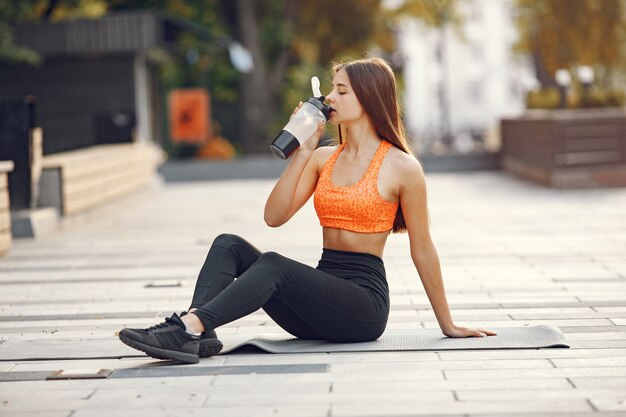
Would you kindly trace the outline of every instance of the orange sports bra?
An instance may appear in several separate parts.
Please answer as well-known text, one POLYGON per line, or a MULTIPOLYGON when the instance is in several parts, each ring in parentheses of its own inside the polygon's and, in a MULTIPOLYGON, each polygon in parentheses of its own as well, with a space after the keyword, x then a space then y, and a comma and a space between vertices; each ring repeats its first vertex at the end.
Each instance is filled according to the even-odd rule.
POLYGON ((379 146, 364 176, 355 184, 343 187, 336 187, 332 181, 332 174, 337 158, 345 146, 345 141, 326 162, 323 167, 316 186, 314 198, 314 206, 322 226, 341 229, 363 233, 374 233, 392 230, 398 207, 398 202, 389 202, 383 199, 378 190, 377 181, 380 168, 387 152, 393 146, 390 142, 383 140, 379 146))

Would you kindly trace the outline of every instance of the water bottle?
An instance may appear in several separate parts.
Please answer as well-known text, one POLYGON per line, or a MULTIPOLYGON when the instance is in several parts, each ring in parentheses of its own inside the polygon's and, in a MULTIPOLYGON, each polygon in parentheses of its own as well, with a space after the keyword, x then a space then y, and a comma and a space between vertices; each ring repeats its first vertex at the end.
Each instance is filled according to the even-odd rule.
POLYGON ((270 145, 270 148, 273 153, 282 159, 287 159, 300 146, 313 135, 317 128, 319 122, 325 123, 328 119, 331 112, 331 108, 324 104, 325 97, 320 94, 319 87, 319 81, 316 76, 311 79, 314 97, 308 98, 270 145))

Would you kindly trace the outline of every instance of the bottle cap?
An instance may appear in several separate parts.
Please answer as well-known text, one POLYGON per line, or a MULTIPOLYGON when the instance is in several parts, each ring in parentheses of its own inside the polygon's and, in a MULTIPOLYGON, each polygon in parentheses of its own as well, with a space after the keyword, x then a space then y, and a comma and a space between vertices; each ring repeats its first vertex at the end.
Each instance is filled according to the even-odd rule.
POLYGON ((310 97, 305 101, 313 105, 320 110, 327 120, 329 119, 331 113, 331 109, 328 105, 324 104, 325 96, 321 96, 317 97, 310 97))

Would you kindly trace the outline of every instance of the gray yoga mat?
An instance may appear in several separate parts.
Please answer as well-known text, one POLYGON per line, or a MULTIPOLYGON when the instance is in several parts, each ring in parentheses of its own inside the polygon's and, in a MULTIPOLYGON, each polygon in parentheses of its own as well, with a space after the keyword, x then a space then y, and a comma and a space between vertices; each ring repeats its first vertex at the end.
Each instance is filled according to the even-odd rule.
POLYGON ((493 328, 497 336, 465 338, 449 338, 444 336, 439 329, 419 330, 387 330, 379 339, 370 342, 348 343, 333 343, 315 340, 302 340, 289 335, 281 334, 266 334, 250 338, 241 335, 237 341, 232 335, 229 339, 222 340, 224 347, 221 353, 225 354, 246 345, 252 345, 270 353, 302 353, 325 352, 382 351, 456 350, 477 349, 511 349, 534 348, 569 347, 563 335, 557 327, 544 325, 539 325, 530 327, 506 328, 493 328))
MULTIPOLYGON (((476 349, 531 349, 560 347, 565 348, 569 347, 563 335, 557 327, 544 325, 527 327, 505 328, 493 328, 499 335, 480 338, 446 338, 439 329, 425 330, 387 330, 377 341, 354 343, 335 343, 297 339, 285 333, 265 334, 256 336, 244 335, 227 335, 220 337, 224 345, 221 354, 226 354, 244 346, 254 346, 269 353, 289 353, 383 351, 453 350, 476 349)), ((128 347, 116 338, 74 338, 56 339, 50 338, 27 340, 15 336, 0 344, 0 361, 70 359, 101 359, 131 357, 145 357, 143 353, 128 347)))

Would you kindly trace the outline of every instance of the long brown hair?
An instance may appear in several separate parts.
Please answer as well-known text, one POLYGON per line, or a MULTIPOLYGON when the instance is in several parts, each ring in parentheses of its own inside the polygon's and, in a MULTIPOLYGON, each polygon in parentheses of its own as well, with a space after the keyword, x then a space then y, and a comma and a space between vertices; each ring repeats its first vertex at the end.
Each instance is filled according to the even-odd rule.
MULTIPOLYGON (((404 126, 402 122, 395 77, 391 66, 384 60, 380 58, 367 58, 333 65, 333 70, 335 74, 342 69, 346 71, 352 88, 359 102, 369 117, 377 134, 382 140, 386 140, 407 154, 414 155, 406 139, 404 126)), ((393 226, 392 232, 397 233, 406 231, 406 226, 400 205, 399 206, 393 226)), ((342 128, 339 124, 338 129, 340 144, 343 139, 342 128)))

